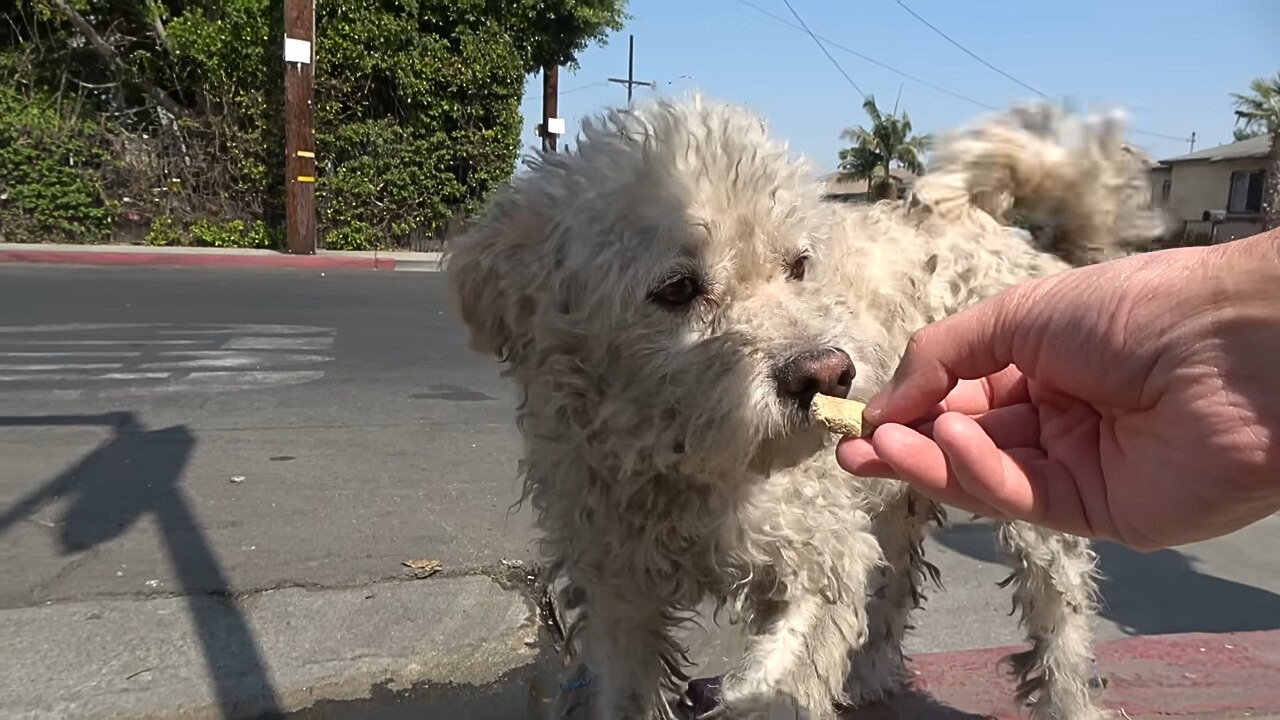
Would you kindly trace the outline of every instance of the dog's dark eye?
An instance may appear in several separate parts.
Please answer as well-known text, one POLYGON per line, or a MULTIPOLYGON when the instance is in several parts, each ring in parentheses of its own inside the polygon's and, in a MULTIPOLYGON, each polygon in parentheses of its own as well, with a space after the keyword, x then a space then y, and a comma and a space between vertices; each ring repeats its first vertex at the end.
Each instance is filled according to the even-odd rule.
POLYGON ((804 280, 809 258, 807 255, 802 255, 793 260, 787 267, 788 279, 798 281, 804 280))
POLYGON ((677 308, 687 306, 702 294, 702 288, 700 284, 695 278, 688 276, 679 276, 651 293, 649 299, 657 304, 671 308, 677 308))

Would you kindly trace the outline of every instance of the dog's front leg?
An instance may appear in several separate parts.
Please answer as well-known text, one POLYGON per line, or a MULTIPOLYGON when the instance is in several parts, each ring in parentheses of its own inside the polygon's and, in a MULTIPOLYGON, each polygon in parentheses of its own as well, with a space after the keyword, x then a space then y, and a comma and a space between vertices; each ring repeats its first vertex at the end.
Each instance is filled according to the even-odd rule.
POLYGON ((572 633, 581 648, 580 658, 586 673, 568 681, 562 689, 561 709, 578 708, 564 716, 594 720, 649 720, 653 718, 676 720, 663 692, 677 693, 683 688, 678 682, 688 679, 683 670, 684 652, 671 633, 674 615, 669 606, 639 590, 627 592, 597 586, 586 593, 585 602, 572 633))
POLYGON ((835 720, 837 706, 848 701, 843 689, 850 665, 850 654, 860 648, 867 638, 865 592, 867 577, 882 560, 880 549, 871 533, 846 526, 845 532, 828 539, 828 546, 793 546, 782 551, 793 563, 780 563, 767 570, 778 573, 776 582, 762 578, 754 588, 747 650, 739 669, 725 677, 723 716, 739 720, 784 717, 801 717, 816 720, 835 720))
POLYGON ((853 654, 851 669, 845 687, 851 706, 858 707, 880 701, 903 688, 907 678, 903 646, 911 611, 920 607, 925 598, 923 587, 927 578, 940 587, 940 571, 925 559, 923 544, 929 522, 942 523, 945 515, 939 506, 904 484, 895 489, 896 495, 887 498, 883 510, 874 516, 872 527, 884 553, 887 564, 877 570, 867 610, 869 631, 866 644, 853 654))
POLYGON ((1014 573, 1002 585, 1014 584, 1013 606, 1021 615, 1021 622, 1032 645, 1031 649, 1008 657, 1018 682, 1017 696, 1020 701, 1029 702, 1031 720, 1094 720, 1105 716, 1095 705, 1090 695, 1090 685, 1093 678, 1090 619, 1096 600, 1095 557, 1088 540, 1020 522, 1001 524, 999 535, 1001 544, 1010 555, 1014 573))
POLYGON ((816 720, 835 720, 835 707, 843 702, 842 683, 847 672, 850 643, 860 643, 865 637, 865 616, 861 603, 836 604, 815 594, 800 594, 788 600, 770 603, 758 610, 744 658, 739 668, 724 679, 723 712, 717 716, 737 720, 765 720, 801 718, 816 720), (847 639, 842 633, 852 630, 859 635, 847 639))

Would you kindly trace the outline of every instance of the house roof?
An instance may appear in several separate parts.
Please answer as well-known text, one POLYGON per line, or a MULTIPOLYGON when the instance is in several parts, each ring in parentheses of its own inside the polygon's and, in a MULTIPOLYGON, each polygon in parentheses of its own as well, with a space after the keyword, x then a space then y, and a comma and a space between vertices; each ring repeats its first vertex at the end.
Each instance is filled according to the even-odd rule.
POLYGON ((1196 161, 1206 161, 1213 162, 1242 159, 1261 158, 1267 157, 1270 151, 1271 135, 1263 135, 1233 143, 1205 149, 1187 154, 1166 159, 1159 161, 1158 165, 1167 165, 1177 163, 1196 161))

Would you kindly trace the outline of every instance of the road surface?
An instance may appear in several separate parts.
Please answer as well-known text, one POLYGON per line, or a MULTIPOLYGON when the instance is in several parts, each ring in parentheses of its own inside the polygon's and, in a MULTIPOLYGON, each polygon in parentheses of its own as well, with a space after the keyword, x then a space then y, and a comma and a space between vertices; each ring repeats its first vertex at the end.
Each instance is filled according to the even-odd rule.
MULTIPOLYGON (((92 717, 111 696, 138 713, 139 681, 163 698, 181 696, 193 682, 201 698, 228 712, 247 689, 269 710, 324 702, 324 717, 367 717, 383 674, 407 687, 418 679, 470 683, 485 703, 522 703, 529 672, 519 669, 536 655, 536 617, 515 584, 535 551, 527 510, 515 510, 518 439, 511 425, 513 394, 493 362, 472 353, 446 305, 441 275, 285 269, 141 268, 4 265, 0 270, 0 593, 0 693, 0 708, 60 695, 76 702, 40 706, 60 717, 92 717), (438 561, 438 574, 416 582, 403 561, 438 561), (24 631, 52 637, 53 646, 13 639, 24 631), (474 622, 483 630, 450 639, 448 629, 474 622), (480 663, 471 655, 500 646, 502 651, 480 663), (325 651, 333 657, 323 673, 312 667, 325 651), (361 670, 349 681, 332 680, 349 667, 361 670), (119 664, 131 652, 151 660, 119 664)), ((1280 522, 1273 518, 1226 539, 1144 556, 1107 544, 1101 548, 1106 602, 1097 629, 1102 640, 1137 634, 1271 630, 1280 626, 1280 522)), ((952 514, 953 523, 927 550, 943 572, 946 591, 933 593, 909 643, 912 653, 978 648, 1019 642, 989 526, 952 514)), ((721 669, 729 658, 713 646, 699 646, 711 669, 721 669)), ((419 693, 404 702, 420 714, 433 700, 419 693)))
POLYGON ((38 507, 6 540, 20 543, 0 578, 0 606, 177 589, 182 582, 154 529, 154 512, 181 493, 192 522, 217 557, 220 571, 195 574, 181 591, 258 590, 284 585, 349 586, 400 575, 404 559, 435 558, 450 572, 501 567, 502 559, 529 559, 528 514, 507 515, 516 496, 516 437, 510 427, 510 392, 490 362, 469 352, 445 305, 439 275, 237 270, 62 269, 0 267, 0 441, 9 464, 0 480, 7 507, 50 486, 62 486, 63 504, 38 507), (102 474, 120 463, 146 468, 111 482, 102 474), (55 537, 45 523, 63 528, 55 537))

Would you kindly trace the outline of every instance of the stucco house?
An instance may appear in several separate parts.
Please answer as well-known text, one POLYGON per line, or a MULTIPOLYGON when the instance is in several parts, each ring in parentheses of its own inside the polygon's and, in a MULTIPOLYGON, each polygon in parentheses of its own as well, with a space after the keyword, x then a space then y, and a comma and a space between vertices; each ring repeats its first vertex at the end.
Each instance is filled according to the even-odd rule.
MULTIPOLYGON (((825 185, 824 198, 829 201, 838 202, 869 203, 874 200, 869 193, 867 180, 842 180, 839 171, 821 176, 818 180, 825 185)), ((898 196, 903 197, 906 192, 913 184, 917 177, 913 172, 899 168, 891 168, 890 173, 898 185, 898 196)))
POLYGON ((1171 220, 1186 223, 1181 244, 1202 244, 1227 241, 1259 232, 1262 228, 1262 203, 1271 138, 1265 135, 1158 161, 1150 171, 1153 202, 1167 212, 1171 220))

